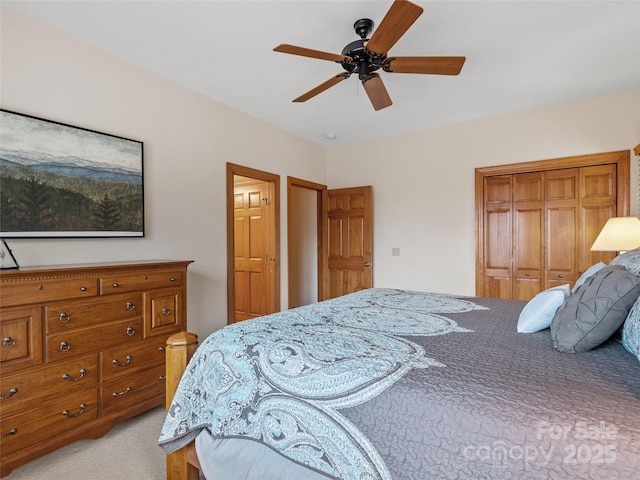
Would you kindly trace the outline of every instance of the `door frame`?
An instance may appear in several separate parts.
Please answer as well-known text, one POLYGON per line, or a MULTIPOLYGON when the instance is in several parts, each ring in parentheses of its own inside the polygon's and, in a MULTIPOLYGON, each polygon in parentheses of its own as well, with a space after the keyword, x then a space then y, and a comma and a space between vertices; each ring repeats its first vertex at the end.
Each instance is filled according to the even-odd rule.
POLYGON ((227 162, 226 167, 227 226, 227 325, 234 322, 235 300, 234 259, 234 176, 238 175, 272 183, 274 195, 273 202, 273 229, 274 235, 273 242, 275 254, 273 284, 271 291, 274 297, 272 301, 275 308, 273 313, 280 311, 280 176, 275 174, 227 162))
POLYGON ((316 191, 317 197, 317 209, 316 213, 317 227, 317 282, 317 286, 318 290, 317 295, 318 300, 322 300, 322 285, 324 269, 323 266, 322 243, 323 233, 323 192, 327 190, 327 186, 298 178, 287 176, 287 237, 288 285, 288 308, 291 308, 292 287, 293 283, 296 279, 292 278, 293 269, 291 267, 293 260, 291 257, 291 246, 293 241, 292 226, 293 222, 292 211, 292 187, 298 187, 316 191))

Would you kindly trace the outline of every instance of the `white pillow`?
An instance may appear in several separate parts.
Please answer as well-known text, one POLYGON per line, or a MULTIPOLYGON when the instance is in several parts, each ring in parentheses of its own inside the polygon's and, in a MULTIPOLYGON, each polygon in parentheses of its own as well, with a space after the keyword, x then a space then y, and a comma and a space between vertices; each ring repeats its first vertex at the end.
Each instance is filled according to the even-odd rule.
POLYGON ((565 284, 545 290, 539 293, 525 305, 519 317, 517 328, 517 332, 522 333, 534 333, 549 328, 556 312, 570 294, 569 284, 565 284))
POLYGON ((588 278, 592 276, 596 273, 603 268, 607 266, 604 262, 600 262, 593 265, 586 270, 579 278, 574 285, 573 290, 572 288, 571 293, 575 293, 576 289, 585 282, 588 278))

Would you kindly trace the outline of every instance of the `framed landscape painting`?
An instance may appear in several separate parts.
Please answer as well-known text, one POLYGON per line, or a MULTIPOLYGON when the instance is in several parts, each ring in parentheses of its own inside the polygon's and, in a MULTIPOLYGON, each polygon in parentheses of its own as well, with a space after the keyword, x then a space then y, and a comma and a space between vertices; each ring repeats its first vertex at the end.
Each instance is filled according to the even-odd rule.
POLYGON ((0 110, 0 237, 10 238, 97 237, 144 237, 143 148, 142 142, 77 127, 5 110, 0 110))

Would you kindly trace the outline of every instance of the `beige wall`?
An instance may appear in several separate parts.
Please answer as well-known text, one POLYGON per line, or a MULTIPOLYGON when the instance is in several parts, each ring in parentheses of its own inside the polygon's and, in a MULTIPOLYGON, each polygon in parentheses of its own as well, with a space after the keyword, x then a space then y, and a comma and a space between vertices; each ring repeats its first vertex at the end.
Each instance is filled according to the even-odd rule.
MULTIPOLYGON (((163 259, 193 259, 188 280, 188 309, 190 329, 202 336, 226 324, 226 243, 225 164, 231 162, 281 175, 281 206, 286 213, 286 175, 325 184, 325 149, 232 109, 13 11, 3 6, 0 26, 2 46, 0 96, 2 108, 137 140, 144 141, 144 173, 146 237, 142 239, 13 239, 8 242, 20 264, 24 266, 106 261, 163 259)), ((286 260, 282 265, 282 305, 287 305, 286 260)), ((281 236, 282 249, 286 251, 286 215, 283 215, 281 236)))
MULTIPOLYGON (((473 295, 475 291, 475 246, 474 169, 480 167, 593 153, 631 149, 640 142, 640 89, 500 116, 370 142, 365 145, 338 147, 328 150, 327 181, 331 188, 372 184, 374 201, 374 286, 391 287, 473 295), (400 248, 400 256, 391 256, 393 247, 400 248)), ((636 180, 631 185, 632 213, 636 213, 636 180)), ((632 156, 632 179, 637 176, 637 159, 632 156)))

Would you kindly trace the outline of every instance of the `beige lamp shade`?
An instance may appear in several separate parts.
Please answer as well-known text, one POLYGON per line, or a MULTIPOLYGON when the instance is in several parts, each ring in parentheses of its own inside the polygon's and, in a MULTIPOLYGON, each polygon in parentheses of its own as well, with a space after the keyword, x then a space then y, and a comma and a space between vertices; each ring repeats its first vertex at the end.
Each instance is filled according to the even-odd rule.
POLYGON ((622 252, 632 250, 640 246, 640 219, 637 217, 613 217, 608 220, 593 244, 590 251, 620 251, 622 252))

